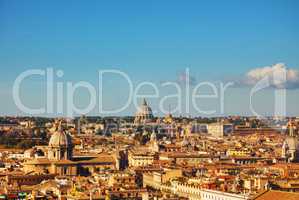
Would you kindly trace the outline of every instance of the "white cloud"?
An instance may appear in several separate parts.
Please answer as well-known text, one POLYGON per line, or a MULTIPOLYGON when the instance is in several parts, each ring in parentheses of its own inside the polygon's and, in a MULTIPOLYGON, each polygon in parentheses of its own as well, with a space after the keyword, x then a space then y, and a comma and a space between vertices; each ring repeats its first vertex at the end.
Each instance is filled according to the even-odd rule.
POLYGON ((291 69, 287 68, 285 64, 281 63, 278 63, 271 66, 267 66, 254 69, 247 72, 244 78, 241 82, 242 83, 246 85, 254 85, 258 83, 261 79, 268 78, 269 82, 269 85, 276 88, 299 88, 299 71, 295 69, 291 69))

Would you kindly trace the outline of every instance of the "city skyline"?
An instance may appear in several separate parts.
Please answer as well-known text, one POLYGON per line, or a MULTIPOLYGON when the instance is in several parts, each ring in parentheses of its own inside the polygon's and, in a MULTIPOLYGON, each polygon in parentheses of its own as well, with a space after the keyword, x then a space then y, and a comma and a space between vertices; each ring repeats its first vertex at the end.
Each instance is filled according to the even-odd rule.
POLYGON ((49 1, 27 0, 0 0, 0 200, 37 200, 46 199, 69 200, 279 200, 299 200, 299 190, 299 5, 299 0, 192 0, 188 1, 170 0, 158 1, 122 0, 53 0, 49 1))

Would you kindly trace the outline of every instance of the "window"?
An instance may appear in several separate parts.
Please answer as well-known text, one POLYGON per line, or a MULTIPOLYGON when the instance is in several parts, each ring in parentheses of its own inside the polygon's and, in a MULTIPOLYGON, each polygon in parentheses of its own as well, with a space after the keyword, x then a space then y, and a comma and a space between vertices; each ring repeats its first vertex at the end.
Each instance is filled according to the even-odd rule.
POLYGON ((62 170, 64 170, 63 173, 65 176, 67 173, 67 167, 63 167, 65 168, 62 170))

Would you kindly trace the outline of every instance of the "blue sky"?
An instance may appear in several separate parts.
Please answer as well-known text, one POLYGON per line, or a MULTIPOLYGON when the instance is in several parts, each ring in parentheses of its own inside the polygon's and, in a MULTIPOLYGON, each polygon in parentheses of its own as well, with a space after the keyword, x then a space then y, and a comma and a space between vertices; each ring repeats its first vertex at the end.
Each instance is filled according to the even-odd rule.
MULTIPOLYGON (((135 81, 151 81, 157 83, 176 80, 178 74, 188 67, 193 77, 200 81, 208 80, 216 81, 225 80, 241 76, 254 68, 272 65, 281 62, 285 63, 289 68, 298 69, 299 65, 299 2, 295 0, 254 0, 248 1, 236 0, 222 1, 218 0, 202 1, 91 1, 32 1, 0 0, 0 64, 1 76, 0 80, 1 114, 20 114, 13 101, 11 92, 13 83, 17 76, 23 71, 34 68, 43 69, 50 67, 63 70, 65 75, 62 81, 89 81, 96 84, 97 80, 97 71, 103 69, 119 69, 125 72, 135 81)), ((34 105, 44 104, 40 80, 28 80, 22 91, 25 100, 34 105)), ((237 88, 231 90, 231 105, 228 101, 226 114, 251 114, 246 110, 242 110, 242 93, 247 89, 237 88)), ((120 101, 119 93, 125 93, 120 86, 120 81, 116 79, 115 83, 111 83, 106 100, 107 107, 112 107, 120 101)), ((289 113, 293 115, 299 114, 296 102, 298 98, 298 90, 291 90, 289 97, 289 113)), ((264 105, 271 96, 268 91, 257 100, 264 105)), ((77 103, 84 105, 85 92, 76 98, 77 103)), ((121 114, 131 114, 135 112, 133 108, 129 108, 121 114)), ((271 108, 262 112, 270 112, 271 108)))

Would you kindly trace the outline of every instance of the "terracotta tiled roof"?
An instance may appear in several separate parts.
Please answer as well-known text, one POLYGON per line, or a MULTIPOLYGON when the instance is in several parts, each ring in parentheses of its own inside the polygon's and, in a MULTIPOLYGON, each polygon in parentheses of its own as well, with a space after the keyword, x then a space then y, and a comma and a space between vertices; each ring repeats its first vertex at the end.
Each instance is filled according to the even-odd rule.
POLYGON ((276 164, 271 167, 276 168, 285 168, 293 170, 299 170, 299 164, 297 163, 278 163, 280 164, 276 164))
POLYGON ((295 193, 279 191, 269 190, 271 191, 266 191, 263 193, 259 195, 254 199, 256 200, 298 200, 299 198, 299 193, 295 193))
POLYGON ((95 158, 88 160, 77 161, 76 163, 90 164, 95 163, 93 164, 98 163, 113 163, 115 162, 115 158, 114 160, 113 156, 108 155, 106 156, 99 156, 95 158))
POLYGON ((24 163, 26 165, 27 163, 27 165, 42 164, 51 164, 50 160, 46 158, 39 158, 31 160, 30 160, 24 163))

